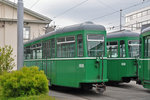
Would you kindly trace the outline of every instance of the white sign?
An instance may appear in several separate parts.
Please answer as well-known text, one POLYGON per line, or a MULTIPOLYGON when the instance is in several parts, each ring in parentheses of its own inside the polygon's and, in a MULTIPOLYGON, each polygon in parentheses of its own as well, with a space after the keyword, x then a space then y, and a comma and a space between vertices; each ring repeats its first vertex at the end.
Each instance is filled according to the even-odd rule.
POLYGON ((126 66, 126 63, 121 63, 122 66, 126 66))
POLYGON ((84 68, 84 64, 79 64, 80 69, 81 68, 84 68))

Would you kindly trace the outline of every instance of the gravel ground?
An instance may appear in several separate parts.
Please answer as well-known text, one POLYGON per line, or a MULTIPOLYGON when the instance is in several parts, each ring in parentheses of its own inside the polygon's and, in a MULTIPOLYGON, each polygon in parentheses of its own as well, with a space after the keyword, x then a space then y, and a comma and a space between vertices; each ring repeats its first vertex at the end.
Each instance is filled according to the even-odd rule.
POLYGON ((124 83, 116 86, 107 86, 106 91, 102 94, 98 94, 96 93, 94 87, 92 90, 88 91, 84 91, 80 89, 66 88, 58 87, 54 89, 50 89, 49 95, 52 96, 56 97, 56 100, 150 100, 150 90, 146 89, 132 81, 133 82, 128 83, 124 83))

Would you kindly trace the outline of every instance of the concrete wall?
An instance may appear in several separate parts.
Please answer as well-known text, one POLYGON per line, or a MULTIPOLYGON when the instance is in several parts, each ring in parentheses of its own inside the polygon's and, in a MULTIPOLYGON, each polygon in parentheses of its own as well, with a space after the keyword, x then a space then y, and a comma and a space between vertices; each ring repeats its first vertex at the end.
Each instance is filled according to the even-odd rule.
MULTIPOLYGON (((17 9, 4 4, 0 3, 0 18, 4 18, 13 19, 17 19, 17 9)), ((24 19, 27 20, 41 20, 25 13, 24 14, 24 19)))
MULTIPOLYGON (((15 66, 14 70, 18 69, 17 68, 17 22, 12 20, 13 21, 2 21, 0 20, 0 46, 9 45, 11 45, 13 48, 13 54, 15 61, 16 66, 15 66)), ((40 23, 31 23, 29 22, 24 24, 25 27, 30 27, 30 39, 33 39, 41 35, 45 34, 45 28, 43 28, 47 25, 46 24, 40 23)), ((9 19, 9 20, 13 19, 17 19, 17 10, 14 8, 7 5, 5 5, 1 3, 0 4, 0 19, 9 19)), ((35 20, 40 21, 44 21, 42 20, 37 18, 26 13, 24 15, 24 20, 37 21, 35 20)))

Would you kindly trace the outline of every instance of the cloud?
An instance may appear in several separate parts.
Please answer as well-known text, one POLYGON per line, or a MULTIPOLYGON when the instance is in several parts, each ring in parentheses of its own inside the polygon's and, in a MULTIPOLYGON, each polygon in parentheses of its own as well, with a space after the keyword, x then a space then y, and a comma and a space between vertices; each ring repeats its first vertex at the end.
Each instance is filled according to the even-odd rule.
MULTIPOLYGON (((36 5, 32 7, 32 11, 33 10, 50 18, 55 21, 56 24, 60 26, 65 26, 77 23, 85 22, 97 17, 103 16, 107 14, 111 13, 122 8, 125 8, 138 3, 142 1, 143 0, 102 0, 89 0, 83 4, 73 9, 72 9, 64 14, 62 14, 62 13, 76 5, 86 0, 40 0, 36 5), (55 17, 57 18, 54 18, 55 17)), ((92 20, 96 23, 99 23, 104 25, 107 26, 119 25, 119 13, 115 13, 115 14, 95 20, 92 20)), ((39 0, 24 0, 24 3, 25 7, 29 8, 39 0)), ((148 5, 148 3, 125 11, 123 11, 123 15, 124 15, 139 8, 141 8, 147 5, 148 5)), ((15 0, 10 0, 13 1, 15 0)))

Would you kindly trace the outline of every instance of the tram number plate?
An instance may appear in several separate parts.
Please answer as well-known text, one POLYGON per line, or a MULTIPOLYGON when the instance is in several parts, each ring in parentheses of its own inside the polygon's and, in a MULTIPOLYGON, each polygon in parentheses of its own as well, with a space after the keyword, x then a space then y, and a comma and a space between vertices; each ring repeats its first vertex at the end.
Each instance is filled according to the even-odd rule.
POLYGON ((126 66, 126 63, 121 63, 121 66, 126 66))
POLYGON ((79 64, 80 69, 81 68, 84 68, 84 64, 79 64))

